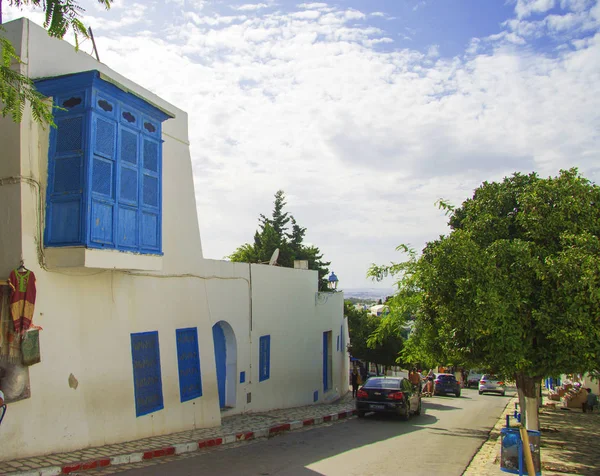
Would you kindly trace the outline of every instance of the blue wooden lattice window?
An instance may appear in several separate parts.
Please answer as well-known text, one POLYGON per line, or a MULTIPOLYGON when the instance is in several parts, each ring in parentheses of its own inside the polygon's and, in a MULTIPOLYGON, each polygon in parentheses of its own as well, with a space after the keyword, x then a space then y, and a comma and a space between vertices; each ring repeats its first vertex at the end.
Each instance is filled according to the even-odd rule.
POLYGON ((137 417, 151 413, 160 410, 164 408, 163 401, 159 345, 158 332, 153 330, 152 332, 136 333, 131 333, 131 344, 134 386, 135 405, 137 417))
POLYGON ((180 391, 180 401, 185 402, 202 396, 202 387, 197 328, 176 329, 177 354, 178 358, 179 381, 180 391))
POLYGON ((270 335, 260 336, 259 347, 259 382, 266 380, 270 378, 270 335))
POLYGON ((104 80, 97 70, 36 81, 36 87, 41 93, 53 97, 54 105, 61 108, 54 111, 57 128, 50 131, 47 203, 47 224, 45 232, 45 246, 79 246, 154 254, 162 254, 162 154, 161 123, 170 116, 137 96, 124 91, 112 83, 104 80))

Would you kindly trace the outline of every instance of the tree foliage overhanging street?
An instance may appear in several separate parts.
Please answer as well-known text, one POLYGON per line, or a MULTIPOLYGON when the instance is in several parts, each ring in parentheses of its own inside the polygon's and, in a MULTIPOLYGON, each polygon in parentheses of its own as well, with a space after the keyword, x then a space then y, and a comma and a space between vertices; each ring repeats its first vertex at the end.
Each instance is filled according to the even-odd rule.
POLYGON ((332 263, 323 261, 323 256, 319 248, 315 246, 308 246, 304 244, 306 228, 299 226, 294 217, 283 210, 286 204, 284 191, 280 190, 275 193, 274 208, 270 218, 260 213, 259 226, 255 233, 253 244, 247 243, 240 246, 227 258, 235 262, 260 263, 268 263, 275 250, 280 249, 277 261, 278 266, 293 268, 295 260, 307 260, 309 269, 318 271, 319 291, 327 291, 327 281, 326 276, 329 271, 328 266, 332 263))
POLYGON ((415 327, 402 352, 402 358, 409 362, 431 361, 488 370, 515 379, 529 429, 538 427, 537 406, 533 403, 543 377, 563 374, 588 372, 600 368, 600 188, 572 169, 545 179, 534 173, 527 175, 516 173, 500 182, 483 183, 460 207, 454 208, 440 201, 449 218, 450 233, 426 244, 421 255, 405 246, 398 247, 409 255, 406 261, 383 266, 373 265, 367 274, 379 279, 388 274, 398 277, 397 292, 391 301, 398 311, 385 318, 369 340, 376 342, 397 331, 400 321, 410 315, 415 321, 415 327))
MULTIPOLYGON (((84 10, 76 0, 0 0, 0 112, 3 117, 9 116, 17 123, 21 121, 24 109, 27 104, 31 106, 33 118, 39 123, 54 125, 51 104, 45 101, 44 96, 37 92, 31 79, 20 72, 21 61, 10 41, 2 35, 2 9, 3 3, 15 7, 21 7, 29 5, 42 9, 45 15, 44 26, 51 37, 63 38, 70 29, 73 33, 77 49, 81 37, 88 38, 88 31, 80 18, 84 10)), ((98 0, 108 10, 114 0, 98 0)))
POLYGON ((350 337, 350 342, 347 349, 351 356, 360 360, 386 366, 392 366, 402 364, 398 360, 398 354, 402 349, 404 341, 408 335, 408 329, 400 327, 395 333, 390 333, 379 342, 375 342, 368 346, 368 338, 376 331, 381 320, 381 317, 371 315, 366 310, 358 309, 349 301, 345 301, 344 306, 344 314, 348 321, 348 326, 350 337))

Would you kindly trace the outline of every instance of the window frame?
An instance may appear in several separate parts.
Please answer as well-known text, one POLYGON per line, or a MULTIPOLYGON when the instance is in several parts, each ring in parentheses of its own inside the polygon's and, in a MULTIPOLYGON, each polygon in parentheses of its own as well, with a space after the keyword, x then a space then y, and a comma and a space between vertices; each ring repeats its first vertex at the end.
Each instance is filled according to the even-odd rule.
POLYGON ((64 158, 64 154, 57 149, 58 129, 51 129, 48 156, 48 191, 46 201, 46 226, 44 234, 44 247, 83 247, 91 249, 104 249, 158 256, 163 255, 162 211, 162 188, 163 184, 162 157, 162 122, 173 116, 118 85, 97 71, 87 72, 38 80, 35 85, 42 94, 53 97, 55 119, 56 123, 80 116, 83 122, 82 129, 81 148, 75 155, 81 158, 79 183, 80 187, 77 193, 63 194, 55 192, 56 180, 55 171, 57 162, 64 158), (112 157, 100 149, 98 139, 98 123, 108 124, 112 129, 112 157), (136 165, 124 159, 122 144, 126 133, 135 134, 136 148, 136 165), (122 170, 136 171, 136 183, 134 192, 131 187, 122 190, 122 170), (153 147, 155 170, 146 167, 146 143, 153 147), (60 110, 66 98, 81 97, 82 101, 67 110, 60 110), (78 225, 63 225, 54 221, 63 221, 70 205, 71 210, 68 216, 73 221, 78 220, 78 225), (95 175, 103 171, 111 176, 99 181, 95 175), (145 194, 150 190, 154 203, 145 202, 145 194), (100 191, 94 187, 107 181, 111 184, 100 191), (135 120, 129 122, 124 116, 128 112, 135 120), (123 191, 129 191, 128 197, 122 197, 123 191), (152 178, 153 186, 148 185, 152 178))

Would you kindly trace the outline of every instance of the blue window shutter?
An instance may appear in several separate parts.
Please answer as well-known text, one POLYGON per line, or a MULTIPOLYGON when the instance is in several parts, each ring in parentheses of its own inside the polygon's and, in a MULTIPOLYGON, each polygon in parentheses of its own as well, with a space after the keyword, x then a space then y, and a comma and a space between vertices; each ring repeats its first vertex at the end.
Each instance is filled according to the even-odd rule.
POLYGON ((59 107, 55 112, 57 128, 50 130, 46 226, 44 240, 45 246, 83 246, 95 248, 108 248, 152 254, 162 254, 162 122, 171 116, 142 99, 120 89, 110 82, 103 79, 97 70, 57 77, 42 79, 35 82, 37 90, 54 100, 55 105, 59 107))
POLYGON ((259 345, 259 382, 266 380, 270 378, 270 335, 260 336, 259 345))
POLYGON ((94 153, 105 157, 113 159, 115 156, 116 132, 116 125, 115 121, 107 120, 96 116, 94 123, 94 131, 95 135, 94 148, 94 153))
POLYGON ((80 116, 70 117, 59 120, 56 121, 57 128, 56 143, 56 154, 75 153, 80 154, 82 151, 84 142, 83 139, 84 118, 80 116))
POLYGON ((81 192, 82 184, 82 156, 77 156, 75 157, 59 158, 57 157, 54 162, 54 181, 53 194, 59 194, 74 193, 78 194, 81 192))
POLYGON ((180 393, 180 401, 185 402, 202 396, 202 387, 200 361, 197 328, 176 329, 176 334, 178 362, 180 393))
POLYGON ((160 410, 164 408, 163 400, 161 370, 158 331, 138 333, 131 334, 131 343, 135 401, 136 413, 137 417, 151 413, 160 410))

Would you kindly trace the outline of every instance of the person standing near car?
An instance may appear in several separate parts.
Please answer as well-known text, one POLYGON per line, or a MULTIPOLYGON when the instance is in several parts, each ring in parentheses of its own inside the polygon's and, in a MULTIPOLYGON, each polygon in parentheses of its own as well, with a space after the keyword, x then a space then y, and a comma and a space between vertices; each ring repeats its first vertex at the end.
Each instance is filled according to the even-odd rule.
POLYGON ((360 373, 359 375, 358 371, 355 366, 353 370, 351 377, 352 393, 354 399, 357 395, 358 388, 361 382, 360 373))
POLYGON ((420 392, 421 392, 421 377, 415 366, 411 372, 409 372, 409 380, 413 386, 414 387, 420 392))

